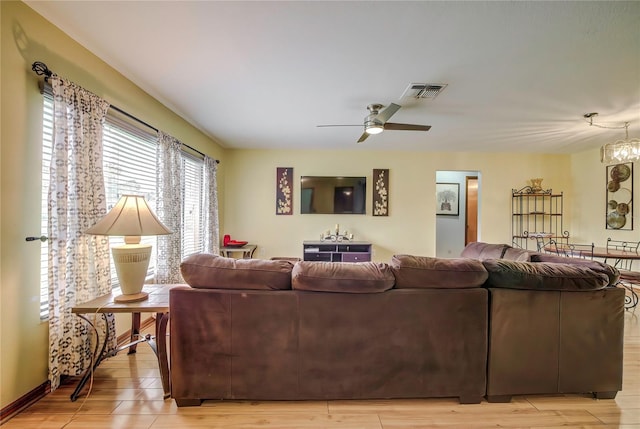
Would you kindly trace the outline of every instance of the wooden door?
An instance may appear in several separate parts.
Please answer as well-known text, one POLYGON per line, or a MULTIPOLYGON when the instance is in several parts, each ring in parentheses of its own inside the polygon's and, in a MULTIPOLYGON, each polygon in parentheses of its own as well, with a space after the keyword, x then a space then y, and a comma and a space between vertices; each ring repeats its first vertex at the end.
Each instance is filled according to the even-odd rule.
POLYGON ((466 176, 466 202, 465 225, 465 245, 471 242, 477 241, 478 219, 478 180, 477 176, 466 176))

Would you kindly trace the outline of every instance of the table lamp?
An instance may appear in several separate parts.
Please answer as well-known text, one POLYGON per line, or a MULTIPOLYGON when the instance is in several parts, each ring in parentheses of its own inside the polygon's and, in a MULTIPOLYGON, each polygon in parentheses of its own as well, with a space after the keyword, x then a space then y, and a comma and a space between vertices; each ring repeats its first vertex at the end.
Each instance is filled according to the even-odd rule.
POLYGON ((148 298, 148 294, 142 291, 150 259, 152 246, 147 244, 140 244, 141 236, 164 235, 173 233, 157 218, 142 195, 122 195, 116 205, 99 221, 85 232, 87 234, 113 236, 124 236, 125 245, 112 247, 112 254, 122 294, 114 298, 114 302, 133 302, 142 301, 148 298))

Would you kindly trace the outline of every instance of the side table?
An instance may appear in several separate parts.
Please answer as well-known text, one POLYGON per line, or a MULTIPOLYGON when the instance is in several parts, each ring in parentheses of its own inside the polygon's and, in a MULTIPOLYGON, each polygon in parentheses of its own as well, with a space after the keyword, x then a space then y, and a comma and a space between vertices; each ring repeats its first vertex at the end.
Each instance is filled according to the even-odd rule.
POLYGON ((104 358, 110 357, 125 349, 129 348, 129 354, 135 353, 137 344, 145 341, 153 350, 158 360, 158 364, 162 382, 164 398, 170 397, 170 384, 167 345, 167 326, 169 319, 169 290, 178 285, 168 284, 150 284, 144 286, 143 290, 149 293, 148 300, 126 303, 113 302, 117 292, 101 296, 90 301, 75 306, 71 309, 72 313, 87 321, 96 334, 97 339, 94 349, 94 364, 83 375, 76 388, 70 397, 71 401, 75 401, 92 374, 104 358), (109 339, 108 332, 105 332, 101 341, 100 334, 92 322, 86 315, 93 314, 101 314, 106 321, 106 313, 127 313, 132 315, 131 342, 114 350, 109 356, 103 356, 109 339), (140 336, 140 323, 141 313, 156 313, 155 324, 155 335, 140 336))
POLYGON ((220 247, 220 255, 224 257, 232 257, 232 253, 242 253, 242 259, 248 259, 252 258, 255 251, 258 245, 251 244, 247 244, 241 247, 226 246, 220 247))

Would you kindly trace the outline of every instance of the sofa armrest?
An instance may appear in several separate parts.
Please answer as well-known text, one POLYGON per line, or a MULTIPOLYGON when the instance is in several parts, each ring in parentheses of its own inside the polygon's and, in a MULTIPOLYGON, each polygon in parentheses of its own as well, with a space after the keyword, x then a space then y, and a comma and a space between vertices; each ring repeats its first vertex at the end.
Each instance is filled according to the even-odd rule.
POLYGON ((618 269, 608 264, 602 262, 589 259, 575 258, 557 255, 536 252, 531 254, 531 262, 544 262, 561 263, 587 267, 597 272, 603 273, 607 275, 609 280, 609 286, 613 286, 617 284, 620 279, 620 273, 618 269))
POLYGON ((597 290, 606 287, 609 283, 609 277, 604 273, 596 271, 586 266, 539 262, 540 263, 510 261, 506 260, 492 260, 482 261, 488 273, 487 287, 515 289, 561 291, 574 291, 597 290))

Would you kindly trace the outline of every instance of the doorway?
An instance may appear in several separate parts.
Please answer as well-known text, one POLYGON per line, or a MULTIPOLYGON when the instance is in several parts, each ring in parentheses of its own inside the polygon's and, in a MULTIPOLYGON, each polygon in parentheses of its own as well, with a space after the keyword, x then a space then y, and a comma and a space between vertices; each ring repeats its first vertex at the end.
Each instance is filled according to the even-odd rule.
POLYGON ((481 174, 477 171, 436 171, 436 183, 454 185, 454 189, 458 189, 457 201, 459 210, 455 210, 456 215, 446 214, 436 214, 436 257, 451 258, 459 257, 467 243, 480 240, 481 233, 480 229, 481 179, 481 174))

